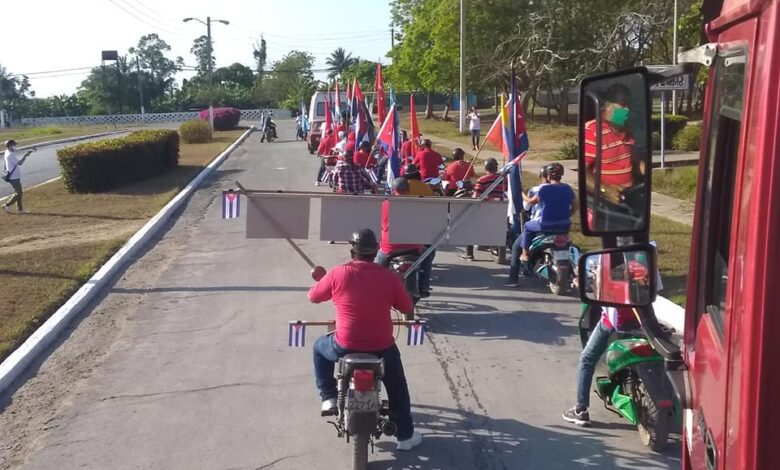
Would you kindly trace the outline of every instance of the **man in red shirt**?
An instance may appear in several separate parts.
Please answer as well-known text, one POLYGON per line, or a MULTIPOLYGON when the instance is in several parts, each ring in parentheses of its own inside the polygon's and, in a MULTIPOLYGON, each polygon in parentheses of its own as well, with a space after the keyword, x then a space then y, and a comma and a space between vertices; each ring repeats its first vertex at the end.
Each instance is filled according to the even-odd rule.
POLYGON ((412 301, 398 277, 373 261, 379 247, 374 233, 369 229, 362 229, 352 235, 350 252, 353 261, 333 268, 309 290, 308 297, 311 302, 318 303, 332 300, 336 309, 336 331, 316 339, 313 350, 316 384, 322 399, 322 416, 334 415, 337 405, 337 383, 334 377, 335 362, 347 354, 357 352, 372 353, 384 359, 384 373, 382 380, 388 395, 390 418, 397 426, 396 436, 398 450, 409 450, 422 442, 422 435, 414 430, 411 413, 410 397, 399 350, 395 343, 391 318, 391 307, 408 314, 413 311, 412 301))
POLYGON ((400 154, 401 163, 400 167, 402 168, 413 161, 412 149, 413 143, 411 139, 408 139, 407 133, 404 129, 402 132, 402 142, 401 147, 399 152, 400 154))
POLYGON ((450 185, 448 189, 448 196, 454 194, 457 189, 457 182, 469 180, 475 176, 475 172, 472 164, 464 161, 465 152, 460 148, 456 148, 453 152, 453 162, 448 165, 445 171, 446 177, 450 185))
POLYGON ((414 162, 420 170, 422 179, 424 181, 430 178, 438 178, 439 174, 439 167, 444 161, 441 155, 430 147, 433 147, 430 139, 423 139, 421 143, 421 150, 415 155, 414 162))
POLYGON ((376 166, 376 160, 371 153, 372 145, 367 141, 363 141, 360 145, 360 149, 354 155, 354 163, 358 166, 364 168, 371 169, 376 166))
POLYGON ((332 151, 336 143, 333 130, 329 129, 326 131, 326 135, 320 142, 317 153, 321 158, 321 164, 314 185, 319 186, 326 168, 326 159, 321 157, 329 157, 328 159, 327 165, 335 165, 336 161, 336 157, 331 157, 332 151))
MULTIPOLYGON (((478 179, 474 189, 473 197, 477 198, 481 197, 483 193, 487 191, 492 184, 501 176, 498 173, 498 161, 494 158, 488 158, 485 162, 484 166, 486 174, 482 176, 478 179)), ((506 183, 506 179, 496 186, 486 198, 489 200, 504 200, 504 194, 507 190, 506 183)))

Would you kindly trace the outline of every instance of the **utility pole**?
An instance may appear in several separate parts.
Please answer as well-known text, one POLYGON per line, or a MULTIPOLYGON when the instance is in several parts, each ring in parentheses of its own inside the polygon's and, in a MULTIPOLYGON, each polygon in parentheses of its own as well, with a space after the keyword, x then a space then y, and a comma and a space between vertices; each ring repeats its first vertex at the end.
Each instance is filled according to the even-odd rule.
MULTIPOLYGON (((183 22, 194 20, 199 22, 207 27, 207 37, 208 59, 208 90, 209 112, 209 121, 213 131, 213 117, 214 119, 213 107, 213 46, 211 34, 211 24, 212 20, 210 16, 207 17, 205 22, 199 19, 190 17, 183 19, 183 22)), ((229 21, 216 19, 214 21, 229 25, 229 21)))
POLYGON ((143 115, 145 114, 144 101, 143 91, 142 84, 142 78, 140 66, 140 61, 138 56, 136 56, 136 60, 138 80, 140 107, 141 114, 143 115))
POLYGON ((391 50, 394 49, 394 28, 395 27, 391 26, 391 31, 390 29, 391 35, 391 50))
POLYGON ((461 133, 465 133, 465 122, 467 102, 466 99, 465 71, 465 0, 460 0, 460 69, 459 73, 460 77, 460 102, 459 125, 459 130, 461 133))
MULTIPOLYGON (((673 60, 673 65, 677 65, 678 29, 678 0, 674 0, 673 23, 673 48, 672 52, 673 60)), ((676 115, 677 101, 677 94, 676 90, 672 90, 672 115, 676 115)))

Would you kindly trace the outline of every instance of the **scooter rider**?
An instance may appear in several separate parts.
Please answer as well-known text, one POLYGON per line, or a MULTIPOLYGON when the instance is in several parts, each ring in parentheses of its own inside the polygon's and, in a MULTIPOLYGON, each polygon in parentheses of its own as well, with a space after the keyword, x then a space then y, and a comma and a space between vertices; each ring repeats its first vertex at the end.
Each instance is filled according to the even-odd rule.
MULTIPOLYGON (((510 270, 509 277, 505 285, 516 288, 519 284, 520 266, 521 268, 520 258, 522 243, 522 238, 518 236, 514 241, 511 251, 510 270)), ((541 215, 542 205, 541 201, 534 204, 530 204, 524 200, 523 205, 524 209, 529 215, 528 220, 534 220, 541 219, 541 215)), ((549 181, 546 170, 546 165, 539 170, 540 184, 533 187, 528 191, 528 196, 532 198, 537 195, 543 185, 549 184, 549 181)))
POLYGON ((336 310, 336 332, 317 338, 313 348, 313 355, 316 384, 322 400, 321 415, 328 416, 335 414, 337 406, 337 383, 334 377, 335 361, 348 354, 359 352, 375 354, 384 360, 384 374, 382 380, 388 395, 390 418, 397 426, 397 450, 409 450, 421 443, 422 435, 414 429, 411 413, 410 397, 400 353, 395 343, 391 318, 391 307, 407 314, 413 311, 412 300, 400 280, 390 271, 373 262, 379 248, 375 234, 369 229, 362 229, 352 234, 350 244, 351 262, 333 268, 308 291, 309 301, 316 303, 332 300, 336 310))
POLYGON ((552 163, 546 166, 546 173, 550 183, 541 187, 537 195, 530 197, 526 194, 522 194, 523 200, 531 205, 541 203, 541 215, 539 219, 530 220, 524 224, 525 229, 521 235, 522 254, 519 261, 528 261, 528 251, 532 241, 537 233, 547 231, 568 231, 571 224, 570 217, 578 208, 576 197, 572 188, 567 184, 560 182, 565 170, 560 163, 552 163))

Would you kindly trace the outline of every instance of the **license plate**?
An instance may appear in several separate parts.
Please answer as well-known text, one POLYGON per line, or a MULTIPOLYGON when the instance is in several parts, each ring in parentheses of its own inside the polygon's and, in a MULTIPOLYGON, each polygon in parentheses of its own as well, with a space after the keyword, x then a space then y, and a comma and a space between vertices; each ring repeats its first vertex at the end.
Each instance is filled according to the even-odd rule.
POLYGON ((553 251, 553 256, 554 260, 558 261, 562 261, 569 260, 570 256, 570 254, 568 250, 566 251, 553 251))

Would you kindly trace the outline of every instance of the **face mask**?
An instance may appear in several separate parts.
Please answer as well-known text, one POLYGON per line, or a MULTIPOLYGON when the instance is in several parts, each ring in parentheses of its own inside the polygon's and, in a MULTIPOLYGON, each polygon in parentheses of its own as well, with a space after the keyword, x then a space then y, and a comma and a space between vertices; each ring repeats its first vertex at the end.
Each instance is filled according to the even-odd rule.
POLYGON ((628 108, 620 107, 613 107, 609 121, 614 124, 621 127, 625 125, 629 117, 630 111, 628 108))

